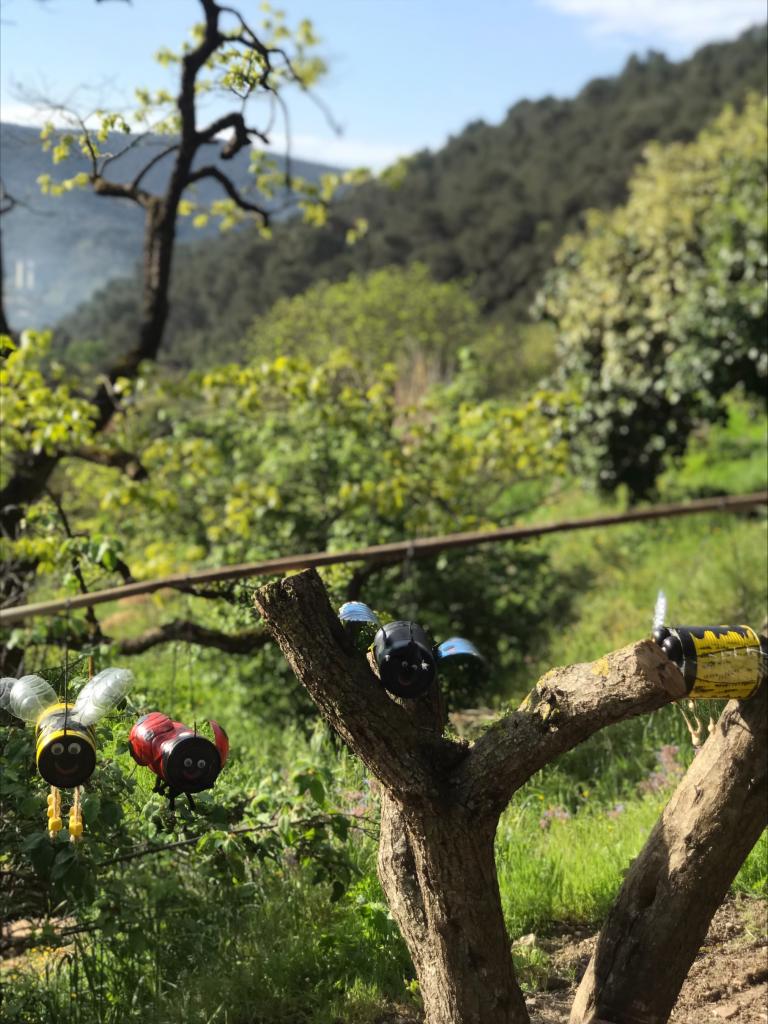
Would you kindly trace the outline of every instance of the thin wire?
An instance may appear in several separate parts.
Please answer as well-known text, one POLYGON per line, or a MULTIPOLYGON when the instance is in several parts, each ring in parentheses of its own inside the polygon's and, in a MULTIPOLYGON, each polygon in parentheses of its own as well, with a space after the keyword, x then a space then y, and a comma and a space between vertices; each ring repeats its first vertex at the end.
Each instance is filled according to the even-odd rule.
POLYGON ((409 608, 409 617, 412 622, 415 618, 418 611, 416 607, 415 568, 415 549, 412 542, 407 550, 403 561, 402 578, 405 585, 409 608))
POLYGON ((65 616, 64 658, 64 703, 65 707, 64 716, 64 734, 66 737, 69 713, 68 690, 69 683, 68 660, 68 642, 71 623, 70 609, 69 604, 67 604, 65 616))
POLYGON ((175 706, 175 686, 177 667, 177 660, 178 644, 174 642, 172 649, 172 661, 170 687, 170 710, 175 706))
POLYGON ((188 660, 188 693, 187 698, 190 711, 194 716, 194 703, 193 670, 192 672, 193 657, 192 646, 187 642, 188 660))

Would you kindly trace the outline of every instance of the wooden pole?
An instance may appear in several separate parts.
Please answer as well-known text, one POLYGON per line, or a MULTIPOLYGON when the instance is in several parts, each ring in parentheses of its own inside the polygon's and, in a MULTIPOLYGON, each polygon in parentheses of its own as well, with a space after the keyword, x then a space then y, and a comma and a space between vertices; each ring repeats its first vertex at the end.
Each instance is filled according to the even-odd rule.
POLYGON ((385 563, 433 555, 441 551, 485 544, 519 540, 555 533, 710 512, 739 511, 768 503, 768 490, 745 495, 700 499, 683 503, 654 505, 617 514, 525 526, 514 526, 488 531, 473 531, 408 540, 335 552, 324 551, 289 556, 171 575, 64 598, 13 607, 0 610, 0 625, 10 625, 31 617, 51 615, 169 588, 240 579, 256 576, 283 575, 290 571, 351 562, 385 563))

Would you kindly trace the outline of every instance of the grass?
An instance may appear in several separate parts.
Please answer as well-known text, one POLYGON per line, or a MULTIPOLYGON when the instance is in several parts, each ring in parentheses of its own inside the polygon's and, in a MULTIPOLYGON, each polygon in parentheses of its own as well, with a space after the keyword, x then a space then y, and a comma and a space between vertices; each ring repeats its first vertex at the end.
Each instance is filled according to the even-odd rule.
POLYGON ((646 798, 627 803, 612 817, 607 816, 605 806, 586 808, 567 819, 554 817, 542 828, 544 818, 529 807, 509 809, 502 820, 497 837, 497 863, 502 902, 509 932, 513 937, 531 932, 550 931, 557 923, 574 922, 597 924, 608 910, 621 883, 622 873, 639 851, 659 813, 662 803, 658 798, 646 798))

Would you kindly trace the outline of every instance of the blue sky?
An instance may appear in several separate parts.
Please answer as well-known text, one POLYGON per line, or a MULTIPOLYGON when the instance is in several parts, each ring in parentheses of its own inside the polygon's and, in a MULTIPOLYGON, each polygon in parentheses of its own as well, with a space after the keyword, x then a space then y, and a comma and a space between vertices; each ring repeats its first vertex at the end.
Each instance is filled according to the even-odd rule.
MULTIPOLYGON (((765 0, 288 0, 274 5, 286 11, 289 25, 309 16, 323 40, 322 51, 330 63, 330 73, 317 90, 345 131, 337 138, 315 106, 299 96, 291 99, 293 152, 298 156, 349 166, 361 164, 379 168, 423 147, 436 148, 471 120, 500 121, 508 107, 521 98, 573 95, 591 77, 619 73, 629 54, 653 48, 679 60, 705 42, 732 38, 746 27, 765 20, 765 0)), ((0 115, 4 121, 35 123, 30 96, 62 97, 83 111, 99 107, 131 105, 134 86, 172 86, 168 74, 151 60, 160 45, 176 46, 199 15, 198 0, 105 0, 1 0, 0 5, 0 115)), ((238 7, 256 24, 261 16, 257 0, 242 0, 238 7)))

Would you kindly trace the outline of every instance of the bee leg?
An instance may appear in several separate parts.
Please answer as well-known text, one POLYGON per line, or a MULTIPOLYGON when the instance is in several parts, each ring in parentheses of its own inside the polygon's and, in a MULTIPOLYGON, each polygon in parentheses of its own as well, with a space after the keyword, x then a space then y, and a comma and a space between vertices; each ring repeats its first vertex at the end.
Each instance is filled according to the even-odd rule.
POLYGON ((73 800, 69 815, 68 827, 70 835, 70 841, 75 842, 81 837, 83 830, 83 821, 81 801, 81 787, 75 787, 73 794, 73 800))
POLYGON ((162 779, 158 776, 157 776, 154 788, 152 793, 158 793, 162 795, 164 790, 164 784, 162 779))
POLYGON ((196 813, 197 809, 190 793, 186 793, 186 798, 190 809, 196 813))
POLYGON ((179 792, 173 789, 169 788, 168 790, 169 810, 174 813, 175 809, 175 801, 177 795, 178 797, 179 792))
POLYGON ((61 791, 56 787, 51 785, 51 791, 47 799, 48 808, 47 813, 49 838, 54 839, 62 827, 61 808, 61 791))

